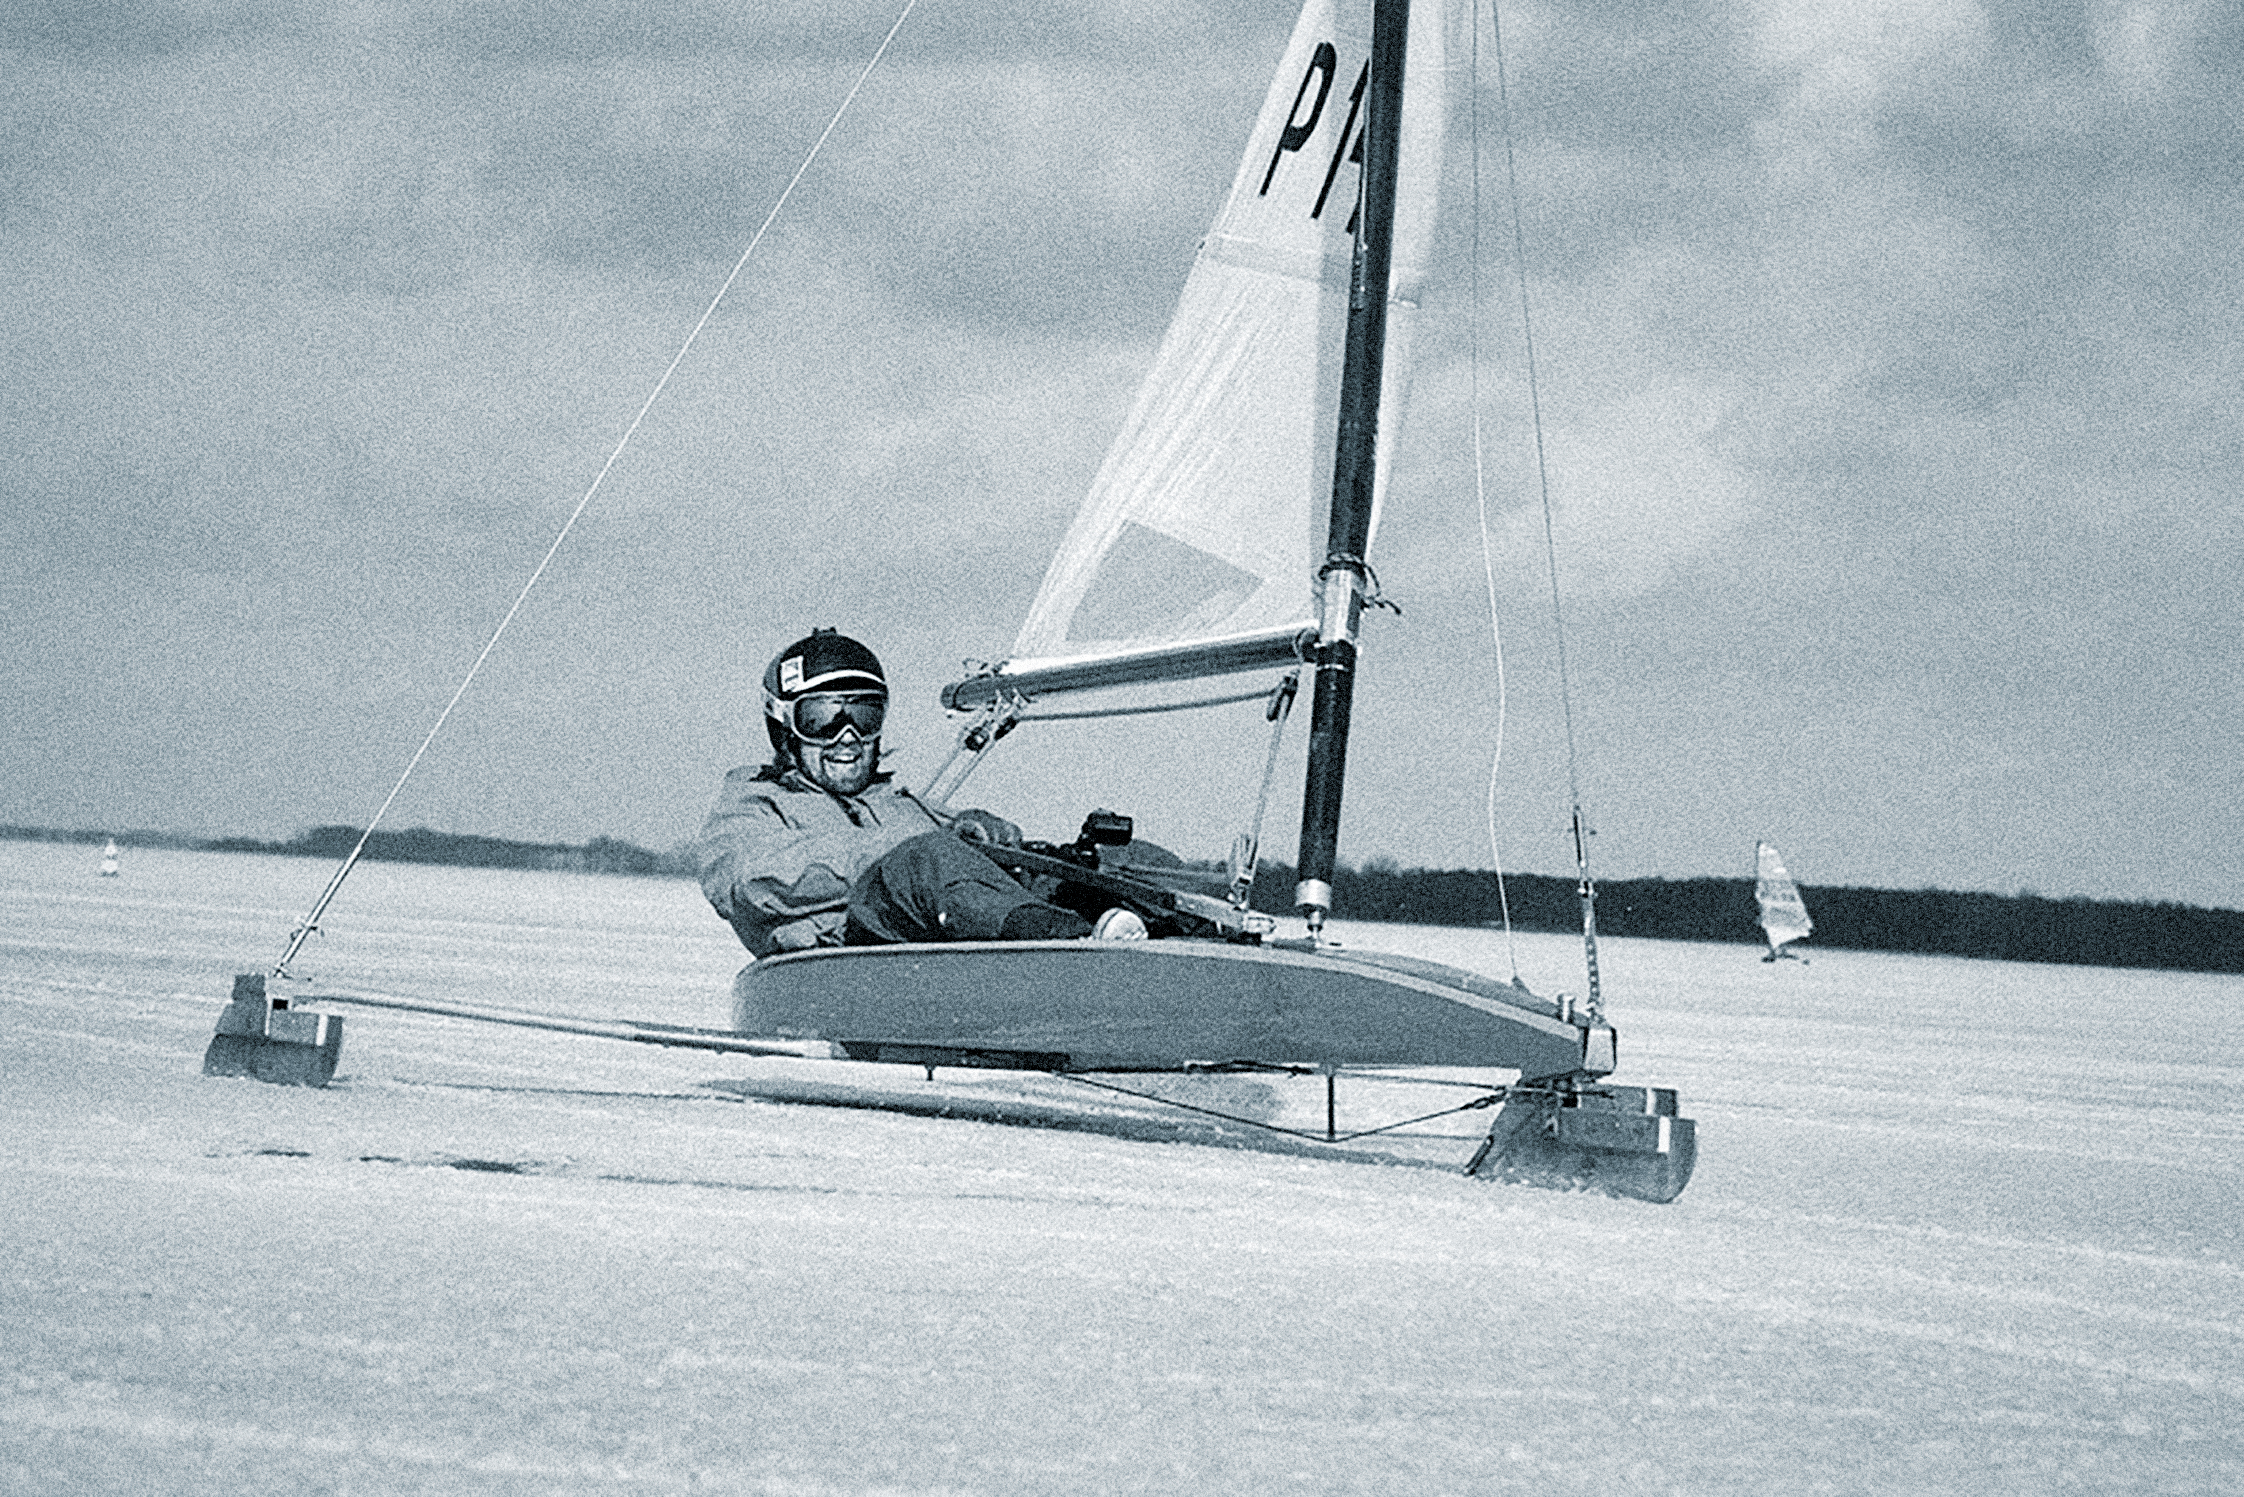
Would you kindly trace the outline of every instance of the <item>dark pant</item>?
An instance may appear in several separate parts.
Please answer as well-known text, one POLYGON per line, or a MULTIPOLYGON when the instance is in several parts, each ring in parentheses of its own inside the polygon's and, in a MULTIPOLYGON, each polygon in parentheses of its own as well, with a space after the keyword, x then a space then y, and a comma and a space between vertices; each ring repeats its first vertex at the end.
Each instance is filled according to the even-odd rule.
POLYGON ((1079 917, 1042 902, 975 846, 948 832, 929 832, 900 844, 875 861, 852 885, 845 939, 850 945, 977 940, 1064 938, 1086 935, 1091 926, 1079 917))

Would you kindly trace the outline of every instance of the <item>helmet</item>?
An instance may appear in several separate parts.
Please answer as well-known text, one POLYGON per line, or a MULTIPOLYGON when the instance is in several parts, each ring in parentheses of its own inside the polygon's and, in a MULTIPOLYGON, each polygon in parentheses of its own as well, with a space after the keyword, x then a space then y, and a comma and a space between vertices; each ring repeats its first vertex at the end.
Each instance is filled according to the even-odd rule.
POLYGON ((831 628, 822 628, 782 649, 769 663, 763 677, 765 724, 775 753, 789 754, 796 733, 794 707, 799 698, 815 693, 878 692, 885 698, 888 689, 881 663, 867 647, 831 628))

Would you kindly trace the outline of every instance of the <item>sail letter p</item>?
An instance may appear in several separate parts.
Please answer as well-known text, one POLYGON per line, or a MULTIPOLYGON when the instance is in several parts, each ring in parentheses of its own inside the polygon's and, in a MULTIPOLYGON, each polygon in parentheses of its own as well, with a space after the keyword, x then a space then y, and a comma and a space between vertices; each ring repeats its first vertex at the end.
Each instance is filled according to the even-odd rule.
POLYGON ((1316 48, 1274 152, 1257 196, 1266 196, 1280 161, 1285 154, 1299 151, 1313 135, 1337 71, 1337 54, 1331 42, 1320 42, 1316 48), (1302 101, 1308 97, 1312 82, 1317 88, 1306 119, 1301 118, 1302 101))

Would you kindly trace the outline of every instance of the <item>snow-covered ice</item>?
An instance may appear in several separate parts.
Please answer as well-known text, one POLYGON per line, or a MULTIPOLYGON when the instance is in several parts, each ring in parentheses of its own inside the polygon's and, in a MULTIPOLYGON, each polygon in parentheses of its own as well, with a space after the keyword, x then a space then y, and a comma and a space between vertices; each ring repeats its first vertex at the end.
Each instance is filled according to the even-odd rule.
MULTIPOLYGON (((540 1492, 2236 1493, 2244 1482, 2244 980, 1818 951, 1809 965, 1761 963, 1749 929, 1734 946, 1608 941, 1603 964, 1627 1082, 1677 1086, 1701 1133, 1697 1179, 1671 1207, 1503 1186, 1417 1169, 749 1100, 706 1083, 802 1073, 805 1062, 748 1060, 352 1009, 337 1084, 318 1092, 200 1077, 199 1061, 234 972, 265 967, 330 870, 314 861, 127 850, 122 879, 97 879, 95 850, 0 841, 0 1490, 13 1493, 540 1492)), ((603 1017, 722 1025, 738 949, 689 884, 373 865, 358 870, 298 969, 319 985, 603 1017)), ((1362 927, 1350 939, 1510 975, 1499 934, 1362 927)), ((1577 944, 1539 935, 1517 942, 1530 985, 1580 994, 1577 944)))

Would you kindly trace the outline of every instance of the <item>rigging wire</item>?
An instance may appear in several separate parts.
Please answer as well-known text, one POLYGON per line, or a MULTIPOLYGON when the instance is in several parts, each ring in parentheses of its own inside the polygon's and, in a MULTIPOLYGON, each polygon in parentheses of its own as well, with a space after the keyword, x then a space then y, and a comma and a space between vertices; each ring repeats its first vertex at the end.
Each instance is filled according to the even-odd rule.
POLYGON ((1179 701, 1078 709, 1023 711, 1018 719, 1022 722, 1047 722, 1089 720, 1194 710, 1253 701, 1268 701, 1272 694, 1271 686, 1263 685, 1250 690, 1231 692, 1179 701))
POLYGON ((1567 653, 1564 614, 1555 539, 1555 525, 1535 351, 1526 252, 1499 0, 1491 0, 1490 8, 1515 266, 1519 292, 1519 308, 1555 639, 1573 833, 1583 913, 1588 992, 1585 1008, 1593 1022, 1603 1019, 1594 920, 1594 888, 1589 873, 1578 764, 1578 754, 1567 653))
POLYGON ((1482 1094, 1454 1107, 1351 1132, 1316 1133, 1195 1104, 1094 1079, 1082 1073, 1053 1072, 1053 1079, 1071 1082, 1087 1088, 1125 1096, 1253 1128, 1271 1134, 1326 1144, 1348 1143, 1470 1111, 1498 1107, 1507 1100, 1512 1089, 1505 1086, 1485 1087, 1469 1084, 1482 1094))
POLYGON ((765 237, 841 122, 918 2, 905 0, 902 9, 785 186, 591 482, 358 839, 303 920, 295 928, 271 975, 283 977, 345 880, 362 855, 373 834, 580 519, 611 473, 765 237))

